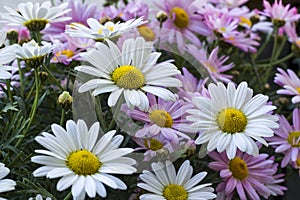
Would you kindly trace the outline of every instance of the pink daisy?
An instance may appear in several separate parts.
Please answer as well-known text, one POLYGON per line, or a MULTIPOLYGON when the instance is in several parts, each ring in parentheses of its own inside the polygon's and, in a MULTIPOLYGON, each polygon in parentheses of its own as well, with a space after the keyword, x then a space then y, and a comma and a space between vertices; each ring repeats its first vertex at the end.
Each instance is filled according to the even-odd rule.
POLYGON ((218 193, 218 198, 216 199, 229 200, 231 199, 236 191, 240 199, 245 200, 248 198, 251 199, 260 199, 260 196, 267 198, 271 195, 277 196, 278 195, 283 195, 283 191, 287 189, 282 186, 278 185, 278 183, 282 183, 285 180, 280 178, 284 175, 281 174, 275 175, 276 171, 277 173, 278 164, 274 162, 274 157, 271 157, 267 154, 260 154, 257 156, 252 156, 242 152, 238 150, 236 156, 232 159, 228 159, 225 152, 220 153, 214 152, 210 152, 209 156, 216 161, 209 163, 209 167, 216 171, 220 171, 220 176, 224 182, 219 183, 216 189, 218 193))
POLYGON ((214 7, 212 11, 208 5, 206 8, 205 21, 205 23, 210 29, 214 31, 214 32, 217 37, 223 37, 228 38, 228 34, 238 33, 237 32, 237 28, 239 24, 239 19, 235 17, 229 16, 228 13, 222 13, 220 10, 219 12, 215 10, 215 8, 214 7))
POLYGON ((278 68, 276 69, 280 72, 276 74, 274 81, 277 84, 283 87, 285 89, 281 89, 276 92, 279 94, 291 95, 295 96, 292 98, 292 103, 296 104, 296 103, 300 102, 300 81, 299 77, 292 71, 293 70, 287 69, 287 72, 282 69, 278 68))
POLYGON ((63 40, 65 38, 60 36, 65 32, 66 25, 68 25, 72 23, 79 23, 85 25, 87 25, 87 19, 95 16, 97 7, 95 4, 81 3, 83 2, 78 0, 74 1, 75 0, 69 0, 68 2, 68 6, 71 10, 70 12, 65 15, 72 18, 70 20, 62 22, 53 23, 52 22, 50 26, 41 32, 45 35, 44 38, 49 40, 49 39, 54 37, 54 38, 63 40))
POLYGON ((166 159, 170 159, 170 157, 174 157, 175 153, 179 156, 180 156, 187 150, 189 146, 185 145, 187 143, 191 145, 191 142, 184 140, 181 138, 177 141, 170 141, 165 138, 162 134, 160 134, 150 137, 141 138, 139 137, 132 137, 132 139, 140 146, 134 150, 136 151, 140 150, 144 150, 144 157, 143 161, 149 161, 153 158, 157 158, 159 159, 163 158, 166 159), (181 152, 183 153, 178 153, 181 152))
POLYGON ((52 63, 62 63, 66 65, 68 65, 74 60, 82 60, 81 55, 80 57, 79 53, 91 47, 95 44, 95 41, 91 39, 85 38, 79 38, 69 37, 68 35, 64 34, 63 33, 62 38, 64 38, 65 42, 55 39, 53 42, 54 46, 55 46, 53 50, 54 55, 51 60, 52 63))
POLYGON ((290 162, 296 162, 299 154, 300 146, 300 110, 298 109, 294 109, 293 114, 293 125, 290 125, 287 119, 282 115, 278 115, 279 119, 279 128, 274 130, 275 136, 268 138, 269 144, 274 146, 273 147, 275 148, 275 152, 284 154, 284 157, 281 163, 281 166, 284 167, 290 162))
POLYGON ((237 33, 231 33, 226 36, 228 37, 224 37, 224 41, 242 50, 245 52, 249 52, 254 53, 257 51, 256 46, 258 46, 261 44, 257 41, 261 40, 257 34, 250 32, 249 33, 245 32, 239 32, 237 33))
POLYGON ((181 137, 185 138, 190 140, 189 133, 197 133, 189 127, 190 123, 185 118, 186 114, 186 110, 194 106, 190 104, 181 100, 178 100, 174 102, 165 100, 160 98, 156 99, 154 95, 148 93, 149 105, 149 109, 145 111, 141 111, 140 109, 136 108, 134 110, 130 110, 125 104, 122 109, 132 118, 145 123, 143 128, 137 131, 135 135, 137 137, 152 137, 156 135, 162 135, 169 141, 178 142, 181 137))
POLYGON ((207 36, 212 34, 211 30, 203 23, 203 15, 197 14, 198 8, 193 4, 194 0, 160 0, 156 2, 156 6, 162 11, 163 11, 169 15, 168 19, 164 22, 162 27, 165 32, 165 34, 161 34, 162 36, 166 34, 167 38, 168 42, 172 44, 175 40, 179 49, 182 50, 186 43, 184 39, 187 38, 191 42, 200 46, 200 42, 196 34, 201 34, 199 35, 207 36))
POLYGON ((183 72, 184 73, 177 76, 181 81, 182 83, 182 87, 179 87, 177 88, 178 90, 177 94, 179 95, 179 98, 184 100, 188 102, 192 102, 192 98, 195 96, 202 96, 210 98, 209 97, 209 93, 206 87, 205 88, 208 78, 199 80, 184 67, 182 69, 183 72))
POLYGON ((290 9, 290 4, 287 4, 285 7, 282 3, 282 0, 275 0, 274 4, 272 5, 266 0, 264 0, 263 3, 264 9, 262 13, 264 15, 271 18, 275 26, 276 25, 279 27, 285 25, 286 22, 295 22, 300 18, 300 14, 298 14, 296 6, 290 9))
POLYGON ((206 48, 202 48, 198 49, 196 46, 192 45, 188 45, 187 48, 187 52, 188 52, 193 56, 194 56, 199 63, 207 70, 210 76, 214 82, 218 82, 218 80, 220 80, 225 83, 227 83, 231 81, 232 76, 230 75, 220 74, 234 67, 234 63, 226 64, 224 63, 230 58, 226 56, 224 56, 218 57, 219 47, 214 48, 209 55, 206 48))

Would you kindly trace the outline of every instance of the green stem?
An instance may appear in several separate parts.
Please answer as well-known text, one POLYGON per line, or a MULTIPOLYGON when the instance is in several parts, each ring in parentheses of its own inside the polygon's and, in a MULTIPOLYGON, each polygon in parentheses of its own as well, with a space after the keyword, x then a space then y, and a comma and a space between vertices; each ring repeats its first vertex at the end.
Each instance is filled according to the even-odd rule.
POLYGON ((61 91, 64 91, 64 89, 58 81, 54 76, 50 70, 49 70, 45 64, 42 64, 43 67, 48 74, 51 80, 54 81, 55 84, 59 87, 61 91))
POLYGON ((10 86, 11 86, 11 82, 9 78, 8 80, 6 80, 7 93, 9 98, 10 102, 13 102, 13 99, 10 86))
MULTIPOLYGON (((282 63, 292 58, 294 55, 295 54, 291 53, 290 54, 280 59, 273 62, 260 64, 257 64, 256 67, 259 68, 271 67, 278 64, 282 63)), ((244 64, 246 65, 242 65, 241 68, 246 67, 252 67, 252 64, 244 64)))
POLYGON ((39 80, 38 67, 35 67, 34 71, 35 77, 35 96, 31 111, 29 117, 29 121, 27 125, 27 126, 23 132, 23 137, 20 137, 15 146, 16 149, 21 143, 23 139, 27 133, 31 126, 35 117, 36 112, 38 107, 39 93, 40 86, 39 84, 39 80))
POLYGON ((67 193, 69 194, 62 200, 69 200, 71 198, 72 194, 72 192, 67 193))
POLYGON ((264 50, 267 46, 271 38, 271 35, 273 34, 268 34, 266 40, 265 41, 261 46, 258 51, 257 56, 258 57, 264 50))
POLYGON ((278 64, 282 63, 292 58, 294 55, 295 54, 291 53, 290 54, 280 59, 275 61, 268 64, 258 64, 257 67, 271 67, 278 64))
POLYGON ((61 113, 60 125, 63 126, 64 125, 65 117, 65 110, 66 109, 62 108, 61 113))
POLYGON ((100 122, 101 126, 104 129, 102 130, 107 130, 107 128, 105 120, 103 116, 104 116, 101 103, 101 99, 98 95, 95 100, 96 100, 95 106, 96 112, 97 117, 100 122))
POLYGON ((274 38, 274 43, 272 51, 271 62, 272 62, 276 59, 275 56, 277 51, 278 41, 278 28, 275 27, 274 30, 274 35, 275 33, 274 38))
POLYGON ((254 69, 255 74, 259 85, 261 90, 263 88, 263 84, 262 86, 260 78, 258 71, 258 69, 255 62, 253 57, 251 57, 251 63, 254 69))
POLYGON ((24 90, 25 92, 24 87, 25 84, 23 82, 23 72, 21 68, 21 64, 19 59, 17 60, 18 64, 19 75, 20 83, 20 91, 21 97, 24 97, 24 90))

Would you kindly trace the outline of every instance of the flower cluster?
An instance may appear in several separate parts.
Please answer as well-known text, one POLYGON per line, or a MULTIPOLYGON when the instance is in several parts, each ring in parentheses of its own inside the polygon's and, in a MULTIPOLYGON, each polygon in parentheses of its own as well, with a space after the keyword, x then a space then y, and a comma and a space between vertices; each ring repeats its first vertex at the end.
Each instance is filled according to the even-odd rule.
POLYGON ((300 79, 299 75, 300 36, 298 24, 300 17, 296 7, 290 4, 285 5, 282 0, 263 1, 260 9, 256 8, 247 0, 202 0, 108 1, 103 5, 90 3, 83 0, 56 0, 39 3, 20 3, 13 8, 4 6, 5 12, 0 14, 0 21, 3 25, 0 35, 0 194, 7 199, 82 199, 97 198, 106 199, 153 200, 267 199, 284 194, 291 179, 285 174, 293 174, 297 179, 300 172, 300 79))

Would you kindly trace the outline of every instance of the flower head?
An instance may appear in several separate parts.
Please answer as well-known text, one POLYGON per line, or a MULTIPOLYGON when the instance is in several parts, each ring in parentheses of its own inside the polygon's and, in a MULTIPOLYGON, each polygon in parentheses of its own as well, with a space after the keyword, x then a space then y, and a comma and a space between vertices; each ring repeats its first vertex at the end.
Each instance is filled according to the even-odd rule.
POLYGON ((115 23, 111 21, 105 22, 107 23, 102 24, 97 20, 93 18, 91 18, 87 19, 87 23, 89 27, 79 23, 73 23, 67 26, 66 33, 70 35, 72 37, 81 37, 90 38, 96 40, 110 39, 111 38, 116 37, 129 30, 137 27, 146 23, 146 21, 143 21, 143 17, 141 17, 137 19, 131 19, 125 22, 120 23, 120 22, 115 23))
POLYGON ((27 65, 31 67, 37 67, 43 63, 44 62, 44 58, 52 51, 53 47, 51 43, 43 42, 43 45, 39 45, 35 40, 32 40, 27 43, 23 43, 22 46, 18 45, 17 45, 15 50, 16 58, 18 58, 24 60, 26 64, 27 65))
POLYGON ((267 198, 271 195, 275 196, 282 195, 286 188, 283 186, 278 185, 278 183, 282 183, 285 180, 280 178, 284 175, 280 174, 275 175, 278 168, 278 164, 274 162, 274 157, 270 157, 266 154, 260 154, 256 156, 252 156, 242 152, 238 150, 236 155, 233 159, 228 159, 225 153, 210 152, 208 155, 215 160, 209 164, 209 167, 216 171, 220 171, 220 176, 224 182, 222 182, 217 186, 217 190, 219 199, 232 199, 235 191, 236 191, 240 199, 247 199, 247 197, 250 199, 260 199, 259 195, 264 196, 262 197, 267 198), (219 197, 223 196, 223 198, 219 197))
POLYGON ((226 88, 222 83, 218 82, 217 84, 211 84, 207 87, 211 98, 201 97, 194 97, 193 102, 197 108, 188 110, 191 115, 186 118, 194 124, 190 125, 201 133, 194 143, 201 144, 208 143, 207 148, 208 151, 212 151, 216 148, 218 152, 222 152, 225 150, 228 157, 230 159, 234 158, 238 149, 251 155, 258 155, 258 148, 256 144, 253 140, 254 139, 267 146, 268 145, 263 137, 273 137, 273 128, 278 128, 278 124, 275 122, 279 119, 275 116, 268 113, 277 107, 267 104, 268 97, 259 93, 253 97, 253 91, 248 87, 246 82, 240 83, 237 88, 230 82, 226 88))
POLYGON ((92 95, 96 96, 102 93, 112 92, 108 99, 108 105, 111 107, 116 104, 121 94, 124 94, 125 99, 128 106, 131 110, 135 106, 142 110, 147 110, 149 106, 149 102, 147 97, 143 92, 148 92, 167 100, 171 100, 175 101, 175 95, 164 87, 181 87, 181 81, 173 77, 171 77, 181 73, 174 65, 167 61, 160 63, 156 63, 161 54, 156 52, 151 52, 153 47, 151 42, 146 42, 143 38, 139 37, 136 39, 129 39, 125 41, 121 50, 112 42, 108 40, 108 47, 102 43, 97 43, 96 48, 82 55, 86 61, 90 62, 93 66, 81 66, 74 68, 77 70, 97 77, 85 83, 79 88, 79 92, 93 91, 92 95))
POLYGON ((188 102, 192 102, 192 98, 195 96, 202 96, 209 97, 209 95, 208 91, 206 87, 206 83, 208 79, 208 78, 199 80, 184 67, 182 69, 183 73, 181 76, 181 74, 177 76, 182 82, 182 87, 177 88, 178 90, 177 94, 179 95, 179 98, 184 100, 188 102))
MULTIPOLYGON (((6 167, 5 166, 4 164, 0 162, 0 193, 14 190, 15 188, 16 182, 10 179, 2 179, 9 174, 10 170, 6 167)), ((2 199, 1 196, 0 199, 2 199)))
POLYGON ((262 14, 271 18, 273 22, 274 25, 279 27, 284 26, 286 22, 296 22, 300 17, 300 13, 299 15, 296 7, 294 7, 290 9, 290 4, 287 4, 285 7, 282 3, 282 0, 275 0, 275 1, 272 6, 267 0, 265 0, 263 1, 264 9, 262 13, 262 14))
POLYGON ((152 163, 152 168, 154 173, 144 170, 143 173, 138 177, 145 183, 138 183, 138 187, 150 192, 142 195, 140 197, 141 200, 150 200, 154 199, 169 200, 182 200, 205 199, 213 199, 217 196, 213 193, 214 189, 211 187, 207 187, 211 185, 211 183, 209 183, 198 185, 197 184, 204 179, 208 172, 201 172, 192 177, 193 169, 190 163, 187 159, 180 167, 177 174, 174 165, 170 161, 166 161, 165 166, 162 162, 156 163, 152 163))
POLYGON ((131 110, 127 107, 123 105, 123 110, 133 119, 141 121, 145 123, 143 128, 137 131, 135 135, 137 137, 143 137, 147 136, 151 137, 157 135, 163 135, 167 140, 172 141, 178 141, 178 137, 182 137, 187 139, 191 138, 187 135, 196 131, 189 128, 190 122, 186 121, 185 117, 187 109, 192 108, 192 105, 181 100, 178 100, 174 102, 165 100, 160 98, 156 99, 154 95, 148 93, 149 105, 149 109, 145 111, 138 109, 131 110))
POLYGON ((9 12, 5 14, 4 14, 2 18, 11 25, 23 25, 27 27, 30 31, 40 31, 44 29, 48 23, 53 22, 58 22, 65 21, 71 19, 68 17, 64 17, 62 16, 70 11, 70 9, 65 9, 68 5, 68 3, 62 3, 58 6, 52 7, 50 1, 46 1, 41 4, 37 3, 33 4, 32 2, 22 3, 18 4, 18 11, 5 6, 3 7, 9 12))
MULTIPOLYGON (((187 145, 188 146, 183 145, 188 143, 182 138, 176 141, 171 141, 165 138, 162 134, 160 134, 150 137, 142 137, 144 138, 139 137, 135 137, 131 138, 140 146, 135 149, 136 151, 141 150, 145 151, 144 153, 144 157, 143 161, 149 161, 153 158, 156 158, 160 160, 172 157, 174 160, 174 156, 176 153, 179 157, 180 156, 187 151, 186 150, 190 147, 187 145)), ((191 143, 190 141, 189 144, 191 143)))
POLYGON ((200 45, 200 42, 196 35, 197 34, 207 36, 212 34, 211 30, 203 23, 203 16, 197 13, 198 8, 193 4, 193 0, 167 0, 169 1, 163 0, 155 2, 157 7, 159 8, 158 11, 164 11, 169 16, 167 20, 163 22, 162 26, 164 33, 161 33, 161 37, 165 35, 168 42, 171 43, 176 42, 179 49, 184 51, 183 47, 186 43, 184 39, 188 39, 188 41, 197 45, 200 45))
POLYGON ((68 5, 67 9, 70 9, 70 12, 69 12, 64 15, 65 17, 69 17, 69 20, 52 23, 51 22, 51 26, 45 28, 42 32, 45 35, 42 37, 48 39, 53 38, 58 39, 64 41, 65 39, 63 36, 62 38, 64 31, 65 33, 66 25, 70 25, 72 23, 79 23, 83 25, 89 25, 87 24, 87 20, 88 18, 92 18, 96 15, 97 6, 94 4, 89 3, 81 1, 76 0, 76 1, 72 0, 68 0, 68 5))
POLYGON ((195 57, 198 62, 205 68, 214 82, 221 81, 225 83, 227 83, 231 81, 232 76, 230 75, 220 74, 225 71, 229 70, 234 67, 234 63, 226 64, 224 63, 230 58, 226 56, 224 56, 218 57, 219 49, 219 47, 214 48, 211 52, 212 53, 208 54, 207 49, 203 48, 198 49, 196 46, 192 45, 187 45, 187 50, 191 55, 195 57))
POLYGON ((298 109, 294 109, 293 114, 293 125, 290 125, 288 121, 283 115, 279 115, 279 128, 274 131, 275 135, 274 137, 268 138, 269 144, 273 146, 275 148, 275 152, 284 154, 284 157, 281 163, 281 167, 286 167, 289 163, 298 161, 297 160, 298 156, 300 156, 299 152, 300 150, 300 120, 299 122, 300 116, 300 110, 298 109))
POLYGON ((296 103, 300 102, 300 78, 291 70, 289 69, 288 68, 286 73, 283 69, 278 68, 279 73, 276 73, 274 80, 275 83, 283 87, 285 89, 281 89, 276 92, 279 94, 292 95, 294 96, 292 99, 292 103, 296 104, 296 103))
POLYGON ((131 174, 137 170, 133 167, 135 160, 124 156, 132 152, 132 148, 119 148, 124 138, 120 135, 114 136, 116 131, 111 131, 103 135, 98 141, 99 123, 94 123, 89 130, 84 121, 80 120, 76 123, 70 119, 66 125, 66 130, 57 124, 51 126, 54 135, 45 132, 40 136, 36 136, 36 141, 49 150, 35 150, 36 153, 43 154, 32 157, 32 162, 44 165, 33 172, 33 175, 37 177, 45 176, 48 178, 56 178, 61 177, 57 184, 57 188, 60 192, 72 186, 72 194, 74 198, 84 199, 86 193, 92 198, 96 196, 96 193, 102 197, 106 196, 106 190, 103 184, 115 189, 125 190, 127 187, 120 179, 109 174, 131 174))

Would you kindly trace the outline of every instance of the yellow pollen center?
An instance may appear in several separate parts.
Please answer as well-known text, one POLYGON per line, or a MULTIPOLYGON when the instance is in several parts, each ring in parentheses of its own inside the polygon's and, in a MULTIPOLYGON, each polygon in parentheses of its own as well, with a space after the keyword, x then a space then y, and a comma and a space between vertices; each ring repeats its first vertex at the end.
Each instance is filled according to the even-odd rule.
POLYGON ((252 22, 250 21, 251 20, 245 17, 241 16, 240 19, 240 24, 244 25, 245 24, 249 26, 250 28, 252 26, 252 22))
POLYGON ((74 54, 75 53, 71 50, 67 49, 66 50, 62 50, 60 53, 63 55, 68 56, 66 57, 71 58, 74 54))
MULTIPOLYGON (((300 87, 297 87, 296 90, 300 95, 300 87)), ((299 40, 299 44, 300 46, 300 42, 299 40)))
POLYGON ((219 113, 217 117, 217 122, 220 129, 224 132, 232 134, 244 131, 246 127, 247 123, 247 119, 244 113, 237 109, 233 108, 226 108, 219 113))
POLYGON ((114 27, 112 26, 108 26, 104 28, 100 28, 98 31, 99 34, 102 34, 103 33, 103 29, 107 29, 112 32, 113 30, 114 32, 114 27))
POLYGON ((291 144, 292 147, 300 147, 300 131, 293 131, 295 132, 291 132, 288 137, 287 140, 289 144, 291 144))
POLYGON ((173 121, 171 115, 167 112, 163 110, 156 110, 152 111, 149 115, 150 120, 156 124, 161 127, 165 127, 168 128, 172 127, 173 123, 173 121))
POLYGON ((248 168, 245 162, 245 161, 238 157, 235 157, 235 158, 229 161, 229 169, 232 173, 233 177, 240 180, 244 180, 248 175, 248 168))
POLYGON ((204 63, 208 70, 214 73, 218 71, 217 70, 213 65, 208 62, 206 62, 204 63))
POLYGON ((72 170, 75 174, 85 176, 95 174, 100 168, 102 164, 99 160, 94 154, 87 150, 83 149, 84 150, 80 150, 70 153, 68 157, 67 158, 67 167, 72 170))
POLYGON ((138 89, 144 85, 145 84, 145 80, 144 76, 140 70, 133 66, 127 65, 123 65, 125 66, 120 66, 120 67, 115 69, 111 75, 112 80, 116 83, 116 85, 122 88, 129 89, 138 89))
POLYGON ((220 30, 221 33, 225 33, 226 32, 226 28, 225 27, 221 27, 220 30))
POLYGON ((163 197, 167 200, 187 200, 188 198, 188 194, 185 188, 179 185, 173 184, 171 184, 167 186, 163 189, 163 197))
POLYGON ((177 7, 173 7, 175 8, 172 8, 170 12, 171 18, 171 19, 175 20, 172 22, 179 28, 186 28, 188 26, 189 22, 189 17, 185 10, 181 8, 177 7), (174 17, 175 14, 175 19, 173 19, 174 17))
POLYGON ((297 166, 300 167, 300 158, 297 158, 296 163, 297 166))
POLYGON ((141 25, 143 26, 138 27, 138 31, 143 38, 147 41, 154 41, 154 40, 156 36, 153 30, 145 25, 141 25))
POLYGON ((48 20, 44 19, 31 19, 31 20, 24 22, 23 25, 27 27, 29 30, 30 31, 39 31, 43 30, 48 22, 48 20))
POLYGON ((150 139, 144 139, 144 144, 146 148, 151 150, 156 151, 163 148, 163 142, 162 144, 159 140, 152 138, 148 138, 150 139))

